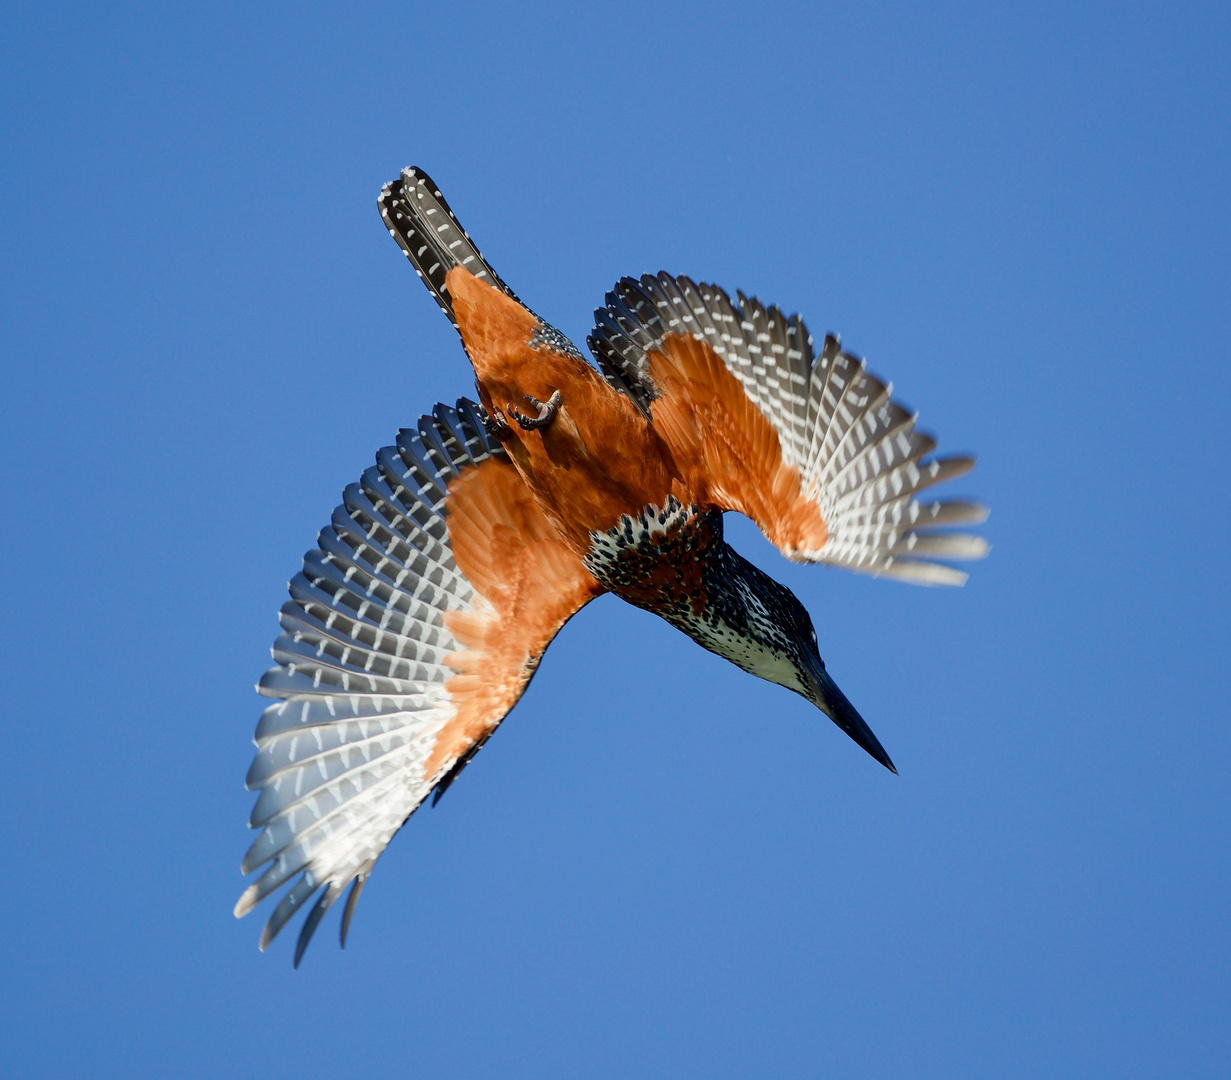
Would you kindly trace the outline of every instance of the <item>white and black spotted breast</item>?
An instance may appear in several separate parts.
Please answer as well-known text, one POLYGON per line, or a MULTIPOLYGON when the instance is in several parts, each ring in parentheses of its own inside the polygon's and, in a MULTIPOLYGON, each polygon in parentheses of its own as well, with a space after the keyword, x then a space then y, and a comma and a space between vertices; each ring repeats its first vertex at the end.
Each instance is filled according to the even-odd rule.
POLYGON ((609 590, 630 603, 659 615, 704 647, 758 676, 799 691, 798 662, 801 649, 816 648, 810 617, 791 592, 744 559, 724 542, 722 515, 719 511, 704 512, 670 498, 665 507, 647 506, 637 516, 626 515, 609 531, 591 533, 591 548, 585 560, 587 568, 609 590))
POLYGON ((707 605, 706 568, 715 544, 722 542, 721 513, 703 512, 670 496, 665 506, 646 506, 636 515, 624 515, 611 530, 591 533, 591 547, 585 558, 586 569, 609 590, 630 603, 653 612, 678 625, 698 620, 707 605))

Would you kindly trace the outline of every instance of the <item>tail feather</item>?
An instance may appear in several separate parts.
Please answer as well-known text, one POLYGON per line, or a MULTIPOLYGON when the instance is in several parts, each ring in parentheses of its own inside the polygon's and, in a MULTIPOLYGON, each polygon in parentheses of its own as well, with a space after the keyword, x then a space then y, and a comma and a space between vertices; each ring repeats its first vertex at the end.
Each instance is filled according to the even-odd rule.
POLYGON ((405 168, 399 179, 384 185, 378 199, 381 215, 392 236, 407 256, 419 276, 454 326, 458 325, 445 281, 446 273, 457 266, 462 266, 481 280, 499 289, 511 298, 520 301, 486 261, 459 222, 434 182, 418 167, 405 168))

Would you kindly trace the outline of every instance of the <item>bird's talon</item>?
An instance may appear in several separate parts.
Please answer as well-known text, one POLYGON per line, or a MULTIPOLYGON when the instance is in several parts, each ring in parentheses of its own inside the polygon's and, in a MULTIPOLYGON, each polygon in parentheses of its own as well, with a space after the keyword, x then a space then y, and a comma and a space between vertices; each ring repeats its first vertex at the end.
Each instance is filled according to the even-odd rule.
POLYGON ((490 412, 484 408, 480 416, 486 432, 489 437, 502 440, 509 434, 510 428, 499 409, 490 412))
POLYGON ((547 427, 553 421, 562 402, 560 391, 556 389, 546 403, 541 402, 528 394, 525 399, 536 409, 536 416, 527 416, 522 413, 511 403, 507 404, 506 410, 510 417, 518 423, 524 430, 537 430, 547 427))

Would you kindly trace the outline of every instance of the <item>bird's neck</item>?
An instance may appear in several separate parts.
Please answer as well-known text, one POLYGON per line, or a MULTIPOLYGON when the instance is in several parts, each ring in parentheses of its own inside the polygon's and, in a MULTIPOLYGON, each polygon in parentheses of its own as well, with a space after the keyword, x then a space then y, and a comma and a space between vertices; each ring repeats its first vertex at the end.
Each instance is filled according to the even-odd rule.
POLYGON ((799 690, 795 667, 783 658, 788 646, 780 629, 779 597, 787 591, 724 542, 722 512, 703 512, 670 499, 666 507, 646 507, 637 517, 626 515, 607 533, 593 534, 586 565, 604 586, 628 602, 662 617, 701 645, 756 676, 799 690))
POLYGON ((723 657, 749 673, 801 693, 806 692, 792 658, 793 644, 784 618, 788 605, 796 602, 787 590, 722 541, 716 544, 706 563, 706 606, 699 619, 677 626, 705 648, 723 657))

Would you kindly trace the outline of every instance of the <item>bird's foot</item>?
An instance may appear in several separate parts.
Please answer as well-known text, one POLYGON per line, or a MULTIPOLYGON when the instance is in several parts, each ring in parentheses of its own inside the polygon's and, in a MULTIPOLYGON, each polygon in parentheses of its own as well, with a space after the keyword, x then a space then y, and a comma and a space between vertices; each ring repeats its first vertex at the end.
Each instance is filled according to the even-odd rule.
POLYGON ((488 436, 502 442, 510 434, 510 428, 499 409, 490 412, 484 408, 481 413, 481 419, 485 430, 488 436))
POLYGON ((527 416, 523 414, 511 403, 506 406, 506 410, 511 418, 519 424, 524 430, 537 430, 547 427, 554 419, 562 402, 560 391, 556 389, 545 404, 532 396, 527 395, 526 400, 538 411, 536 416, 527 416))

